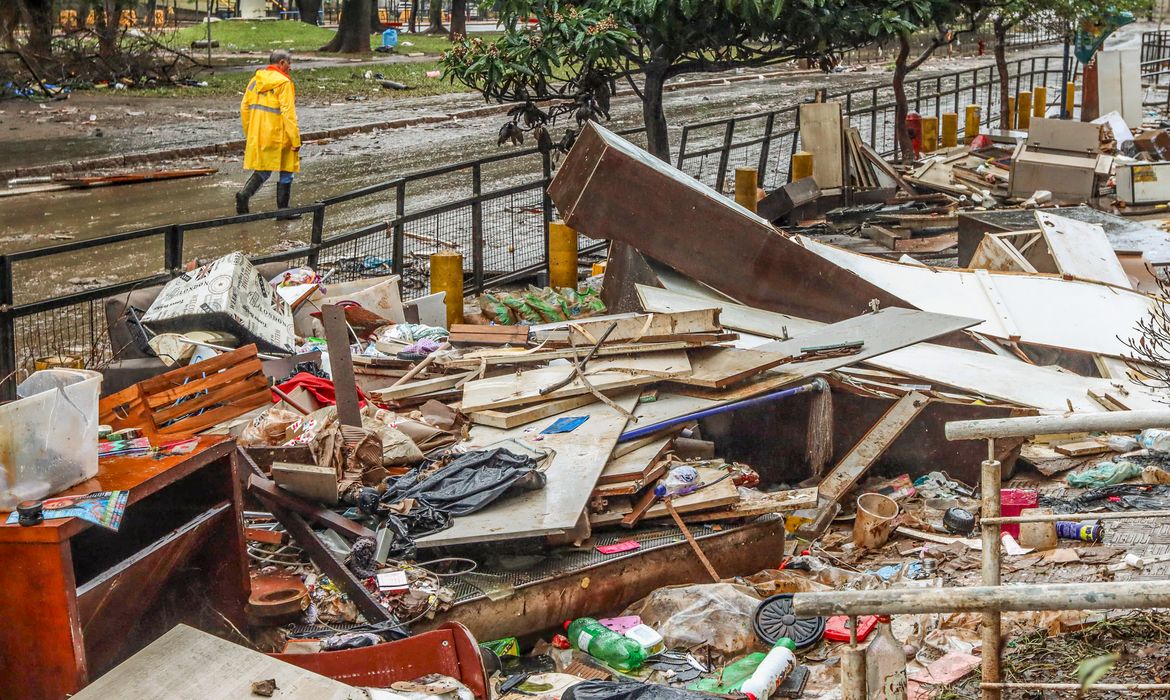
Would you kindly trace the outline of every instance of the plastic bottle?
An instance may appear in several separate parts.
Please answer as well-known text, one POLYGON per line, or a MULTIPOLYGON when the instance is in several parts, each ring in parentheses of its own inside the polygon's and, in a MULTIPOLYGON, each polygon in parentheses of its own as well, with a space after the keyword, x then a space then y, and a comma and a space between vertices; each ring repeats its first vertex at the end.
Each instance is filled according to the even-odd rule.
POLYGON ((680 466, 672 469, 655 487, 655 494, 659 499, 687 493, 696 489, 699 485, 699 474, 693 467, 685 466, 680 466))
POLYGON ((796 665, 795 650, 796 646, 793 640, 786 637, 781 637, 760 663, 752 675, 742 684, 740 691, 746 695, 749 700, 768 700, 796 665))
POLYGON ((568 638, 573 647, 591 656, 620 671, 632 671, 641 667, 647 657, 641 643, 610 630, 595 619, 584 617, 565 623, 568 638))
POLYGON ((1141 432, 1138 438, 1138 441, 1141 447, 1155 452, 1170 452, 1170 430, 1156 429, 1146 429, 1141 432))
POLYGON ((878 616, 879 625, 876 636, 866 649, 865 660, 867 679, 867 697, 871 700, 907 700, 906 656, 902 644, 892 635, 889 615, 878 616))

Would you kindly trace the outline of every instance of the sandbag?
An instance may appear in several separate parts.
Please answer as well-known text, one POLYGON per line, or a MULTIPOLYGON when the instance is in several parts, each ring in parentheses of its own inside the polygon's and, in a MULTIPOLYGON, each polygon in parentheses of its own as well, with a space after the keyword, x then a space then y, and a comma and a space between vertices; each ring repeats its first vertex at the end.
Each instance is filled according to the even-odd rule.
POLYGON ((716 696, 664 685, 634 681, 602 681, 594 680, 581 682, 570 687, 562 694, 561 700, 710 700, 716 696))

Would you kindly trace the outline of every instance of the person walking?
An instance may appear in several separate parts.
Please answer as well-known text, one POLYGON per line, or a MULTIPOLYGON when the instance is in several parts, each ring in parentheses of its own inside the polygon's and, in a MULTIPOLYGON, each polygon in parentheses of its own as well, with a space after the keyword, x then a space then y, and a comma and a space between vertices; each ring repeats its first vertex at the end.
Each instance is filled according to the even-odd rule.
POLYGON ((299 171, 301 142, 295 107, 295 87, 290 77, 291 57, 287 50, 279 49, 271 53, 268 67, 257 70, 248 85, 241 103, 241 119, 246 141, 244 169, 253 171, 242 190, 236 193, 236 210, 239 215, 249 213, 249 200, 270 177, 273 171, 279 171, 277 190, 277 207, 283 209, 290 207, 291 189, 294 173, 299 171))

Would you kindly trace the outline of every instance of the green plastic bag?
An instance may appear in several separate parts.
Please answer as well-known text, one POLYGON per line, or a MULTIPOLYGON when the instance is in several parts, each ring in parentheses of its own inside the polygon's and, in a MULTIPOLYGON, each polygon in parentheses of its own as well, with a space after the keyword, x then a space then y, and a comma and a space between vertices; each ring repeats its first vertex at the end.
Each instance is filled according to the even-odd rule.
POLYGON ((480 308, 484 315, 491 320, 500 325, 515 325, 516 321, 510 308, 494 295, 488 293, 484 293, 479 296, 478 300, 480 308))
POLYGON ((533 309, 521 295, 515 294, 508 294, 506 295, 501 295, 500 300, 512 310, 518 323, 526 323, 532 325, 538 325, 545 322, 539 312, 533 309))
POLYGON ((1101 462, 1097 466, 1078 473, 1071 473, 1067 475, 1066 480, 1069 485, 1076 488, 1097 488, 1110 485, 1118 484, 1141 475, 1141 467, 1131 462, 1123 461, 1117 463, 1111 462, 1101 462))

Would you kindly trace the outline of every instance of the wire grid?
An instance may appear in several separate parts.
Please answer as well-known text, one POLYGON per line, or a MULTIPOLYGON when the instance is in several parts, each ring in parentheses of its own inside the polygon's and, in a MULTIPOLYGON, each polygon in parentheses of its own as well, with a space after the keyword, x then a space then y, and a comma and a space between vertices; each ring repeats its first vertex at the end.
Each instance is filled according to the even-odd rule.
POLYGON ((84 367, 101 368, 108 365, 113 355, 106 327, 103 301, 90 301, 71 305, 15 319, 15 342, 17 367, 27 373, 32 371, 36 359, 51 356, 75 356, 80 358, 84 367))
POLYGON ((408 298, 415 298, 427 294, 429 290, 429 258, 433 253, 450 250, 463 255, 462 264, 465 275, 471 273, 473 264, 473 213, 470 205, 456 209, 428 216, 404 224, 404 264, 402 286, 404 295, 408 298))
POLYGON ((318 266, 323 270, 333 270, 330 281, 337 282, 350 281, 362 278, 390 274, 393 252, 393 243, 388 223, 383 229, 374 233, 340 243, 331 243, 329 238, 325 239, 318 258, 318 266))
MULTIPOLYGON (((563 547, 548 553, 533 565, 520 568, 507 568, 484 564, 472 574, 448 579, 448 584, 454 593, 457 604, 486 597, 481 588, 496 587, 520 587, 550 581, 564 575, 579 574, 587 569, 630 558, 643 556, 648 552, 671 546, 685 547, 685 537, 677 527, 660 524, 648 524, 634 530, 624 530, 594 533, 594 547, 584 548, 563 547), (600 554, 595 547, 630 540, 638 542, 640 546, 636 552, 614 555, 600 554)), ((732 525, 697 524, 688 526, 696 540, 714 539, 717 546, 718 540, 754 523, 779 519, 780 515, 765 515, 746 524, 732 525)))
POLYGON ((538 184, 534 188, 484 201, 482 206, 483 228, 483 259, 485 286, 491 286, 491 280, 528 267, 545 264, 545 251, 543 197, 543 186, 538 184))

